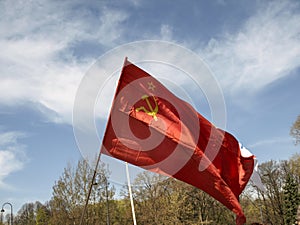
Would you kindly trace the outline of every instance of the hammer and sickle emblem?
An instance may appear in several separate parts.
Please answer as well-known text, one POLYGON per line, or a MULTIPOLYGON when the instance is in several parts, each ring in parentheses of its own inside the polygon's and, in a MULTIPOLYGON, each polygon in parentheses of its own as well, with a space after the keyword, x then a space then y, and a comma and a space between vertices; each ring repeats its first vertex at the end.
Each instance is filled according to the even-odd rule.
POLYGON ((143 111, 154 118, 155 121, 157 121, 157 117, 156 115, 158 111, 158 105, 155 97, 153 95, 152 97, 155 103, 155 107, 154 110, 149 100, 149 96, 147 95, 143 95, 141 99, 146 101, 149 108, 149 110, 147 109, 143 106, 136 108, 136 112, 143 111))

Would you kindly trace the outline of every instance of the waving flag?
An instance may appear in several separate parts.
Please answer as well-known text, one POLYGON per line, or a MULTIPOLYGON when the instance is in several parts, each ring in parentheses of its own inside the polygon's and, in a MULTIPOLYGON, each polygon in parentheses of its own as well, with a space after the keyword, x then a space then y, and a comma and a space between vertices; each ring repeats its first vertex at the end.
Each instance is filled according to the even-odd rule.
POLYGON ((223 204, 237 215, 236 224, 241 225, 245 223, 246 219, 238 200, 239 196, 245 187, 251 176, 254 166, 254 156, 242 157, 238 141, 229 133, 217 128, 201 115, 195 111, 193 107, 173 94, 156 79, 126 59, 122 70, 105 133, 101 152, 140 167, 181 180, 203 190, 223 204))

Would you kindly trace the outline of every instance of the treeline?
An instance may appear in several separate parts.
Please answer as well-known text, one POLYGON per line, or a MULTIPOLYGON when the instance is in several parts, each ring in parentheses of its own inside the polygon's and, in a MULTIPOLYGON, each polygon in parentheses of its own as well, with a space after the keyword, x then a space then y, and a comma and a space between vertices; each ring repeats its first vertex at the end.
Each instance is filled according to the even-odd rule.
MULTIPOLYGON (((198 189, 177 180, 148 172, 143 172, 137 176, 132 186, 137 224, 142 225, 185 225, 214 224, 223 225, 234 224, 235 215, 229 210, 205 193, 198 189)), ((300 176, 300 155, 296 155, 287 161, 269 161, 260 165, 259 170, 263 182, 266 188, 264 193, 250 183, 240 197, 240 201, 247 218, 247 224, 258 222, 267 225, 289 225, 296 224, 297 216, 297 210, 300 204, 299 192, 300 176)), ((54 185, 52 198, 46 204, 37 203, 25 203, 14 218, 14 225, 78 225, 85 202, 93 172, 86 161, 80 160, 76 166, 68 165, 59 179, 54 185)), ((121 225, 133 224, 129 197, 126 185, 122 188, 121 196, 116 197, 115 187, 109 183, 109 172, 103 163, 98 170, 84 221, 84 225, 98 225, 102 224, 121 225)), ((4 220, 9 220, 9 214, 4 220)), ((5 224, 3 220, 0 224, 5 224)))

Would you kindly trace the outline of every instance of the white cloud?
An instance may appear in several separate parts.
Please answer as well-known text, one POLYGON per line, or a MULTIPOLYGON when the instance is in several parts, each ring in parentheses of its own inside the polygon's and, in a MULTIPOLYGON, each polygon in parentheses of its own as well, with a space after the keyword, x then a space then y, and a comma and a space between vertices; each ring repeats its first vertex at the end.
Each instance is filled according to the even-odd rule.
POLYGON ((168 41, 172 40, 172 27, 168 25, 164 24, 162 24, 160 30, 160 34, 162 39, 165 40, 170 40, 168 41))
POLYGON ((291 143, 291 138, 289 137, 274 137, 274 138, 263 140, 257 142, 249 145, 249 148, 255 148, 265 146, 271 146, 275 145, 291 143))
POLYGON ((225 37, 219 40, 211 39, 208 45, 202 53, 210 65, 223 86, 225 90, 230 90, 234 94, 242 92, 249 93, 253 93, 280 78, 285 76, 290 72, 300 66, 300 16, 298 2, 282 1, 272 1, 260 6, 256 14, 249 18, 241 29, 237 32, 233 34, 225 34, 225 37))
POLYGON ((24 166, 25 162, 26 164, 27 158, 25 152, 24 153, 25 146, 19 143, 17 139, 24 137, 24 134, 19 132, 2 132, 4 133, 0 133, 0 169, 1 167, 0 174, 0 189, 12 188, 9 185, 4 182, 5 178, 11 174, 12 173, 21 170, 24 166))
MULTIPOLYGON (((5 95, 0 95, 0 104, 17 104, 23 101, 39 102, 56 113, 57 117, 53 118, 53 112, 50 116, 52 120, 71 123, 71 118, 75 94, 81 79, 90 65, 95 59, 88 56, 82 56, 76 52, 76 45, 86 42, 108 48, 123 42, 122 38, 126 28, 123 24, 129 17, 128 12, 107 7, 104 0, 103 4, 88 2, 83 4, 79 1, 57 2, 44 0, 38 2, 22 3, 22 1, 0 1, 0 28, 0 80, 0 88, 5 95)), ((215 73, 222 85, 224 90, 230 90, 235 93, 243 91, 254 92, 275 80, 286 75, 290 71, 299 66, 300 48, 300 14, 293 10, 296 6, 287 1, 275 1, 263 7, 245 23, 241 29, 234 34, 226 34, 223 39, 212 39, 207 47, 201 53, 215 73)), ((145 34, 149 37, 177 42, 171 25, 162 23, 159 34, 145 34)), ((159 52, 167 57, 168 52, 159 52)), ((147 54, 152 55, 157 53, 149 52, 147 54)))
POLYGON ((56 121, 71 122, 73 103, 76 91, 81 79, 90 65, 95 59, 87 57, 81 58, 73 52, 79 42, 93 42, 97 45, 111 47, 118 41, 123 31, 121 24, 127 17, 126 13, 122 11, 108 9, 104 4, 88 3, 83 4, 79 1, 66 2, 40 1, 31 1, 30 3, 21 1, 0 1, 0 12, 1 16, 0 23, 0 48, 2 49, 0 53, 0 88, 3 94, 0 97, 0 103, 13 105, 25 101, 39 102, 56 113, 57 117, 52 119, 56 121))
POLYGON ((109 45, 107 46, 112 45, 113 42, 121 37, 122 31, 123 30, 121 26, 118 25, 123 22, 128 16, 125 12, 117 10, 113 10, 106 8, 104 8, 102 12, 103 13, 100 19, 100 25, 99 27, 95 26, 94 28, 99 29, 99 30, 96 35, 96 39, 99 38, 97 42, 101 42, 104 44, 109 45))
POLYGON ((143 1, 144 0, 131 0, 128 2, 130 2, 135 6, 137 7, 141 5, 143 1))

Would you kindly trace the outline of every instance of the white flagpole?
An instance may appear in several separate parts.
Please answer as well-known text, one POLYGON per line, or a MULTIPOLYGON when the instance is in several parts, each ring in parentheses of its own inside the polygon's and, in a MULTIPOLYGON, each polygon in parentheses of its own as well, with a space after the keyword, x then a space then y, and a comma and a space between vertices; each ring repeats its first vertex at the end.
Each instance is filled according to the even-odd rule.
POLYGON ((134 225, 137 225, 136 220, 134 205, 132 193, 131 187, 129 173, 128 164, 129 163, 125 162, 126 166, 126 170, 127 180, 129 193, 131 205, 132 213, 133 221, 134 225))

